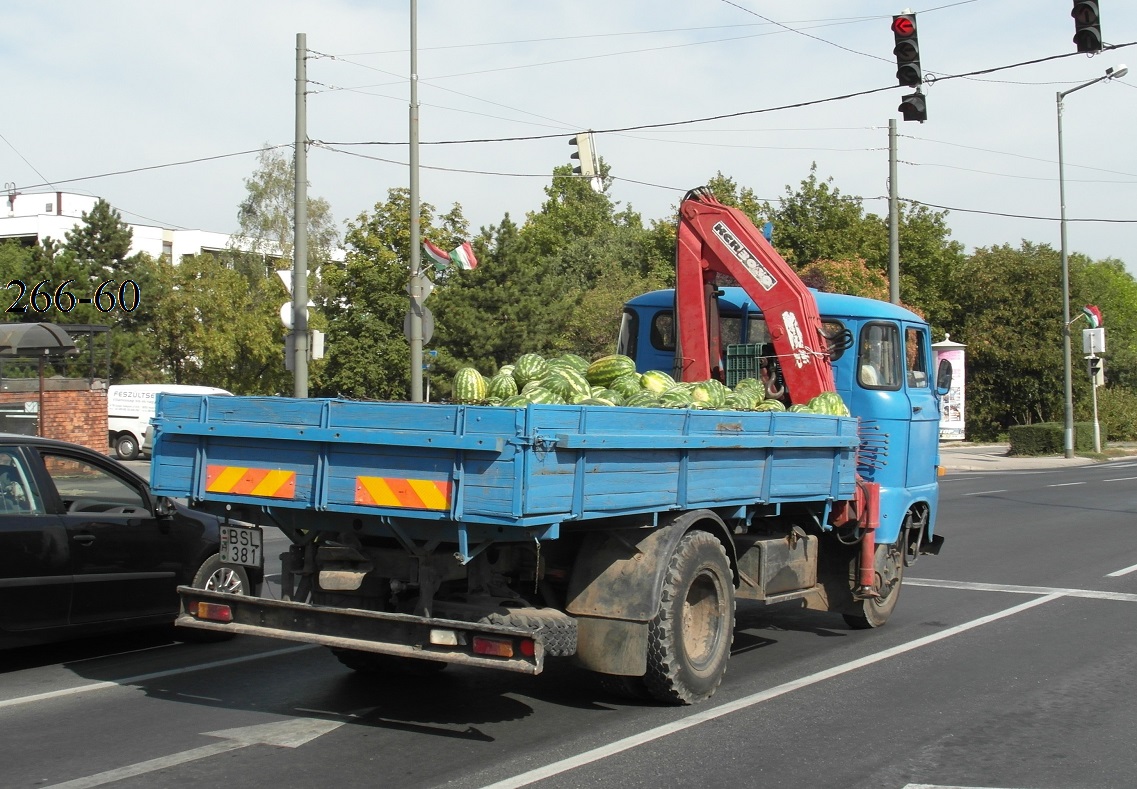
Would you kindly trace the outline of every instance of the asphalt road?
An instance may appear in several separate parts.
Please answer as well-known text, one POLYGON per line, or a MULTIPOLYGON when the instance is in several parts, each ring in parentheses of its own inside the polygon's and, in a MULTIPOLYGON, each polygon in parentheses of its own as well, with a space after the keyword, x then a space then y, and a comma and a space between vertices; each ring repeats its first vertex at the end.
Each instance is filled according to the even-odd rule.
POLYGON ((875 788, 980 787, 1027 789, 1100 789, 1137 786, 1137 527, 1137 462, 1117 462, 1050 470, 947 474, 943 479, 940 531, 948 538, 943 553, 909 568, 900 604, 885 629, 851 632, 836 615, 742 603, 731 666, 720 692, 701 706, 682 708, 632 703, 608 696, 572 665, 554 663, 538 678, 453 667, 427 680, 357 677, 321 648, 248 638, 212 645, 178 644, 160 632, 17 651, 0 656, 0 784, 12 787, 336 786, 341 787, 622 787, 745 786, 875 788))

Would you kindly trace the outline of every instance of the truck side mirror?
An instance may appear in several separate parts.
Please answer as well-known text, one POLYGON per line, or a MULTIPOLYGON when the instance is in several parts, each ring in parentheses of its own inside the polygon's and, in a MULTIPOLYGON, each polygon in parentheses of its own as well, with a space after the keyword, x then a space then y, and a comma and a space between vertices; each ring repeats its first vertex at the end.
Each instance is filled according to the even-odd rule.
POLYGON ((937 370, 936 387, 938 395, 943 396, 947 394, 951 387, 953 370, 950 362, 946 359, 941 359, 937 370))

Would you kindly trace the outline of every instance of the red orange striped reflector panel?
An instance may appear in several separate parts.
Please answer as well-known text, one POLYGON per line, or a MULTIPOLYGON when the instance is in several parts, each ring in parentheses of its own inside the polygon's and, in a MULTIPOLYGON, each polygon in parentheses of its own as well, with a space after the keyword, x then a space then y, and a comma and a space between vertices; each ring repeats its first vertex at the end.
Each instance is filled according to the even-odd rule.
POLYGON ((207 465, 206 491, 217 493, 228 493, 275 498, 295 498, 295 485, 296 473, 292 471, 245 467, 214 465, 207 465))
POLYGON ((364 506, 381 506, 446 511, 450 506, 452 484, 447 481, 435 481, 431 480, 356 476, 355 503, 364 506))

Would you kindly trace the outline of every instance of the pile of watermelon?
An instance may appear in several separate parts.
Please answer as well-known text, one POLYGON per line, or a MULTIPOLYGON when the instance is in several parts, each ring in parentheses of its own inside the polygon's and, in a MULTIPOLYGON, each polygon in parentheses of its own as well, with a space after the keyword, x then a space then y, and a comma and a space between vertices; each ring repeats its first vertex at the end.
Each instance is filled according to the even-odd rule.
POLYGON ((848 416, 849 412, 838 393, 830 392, 819 395, 806 404, 795 404, 788 408, 780 401, 767 398, 764 383, 751 377, 738 381, 733 390, 716 380, 697 382, 677 382, 667 373, 655 370, 637 374, 633 358, 618 354, 608 355, 591 362, 578 355, 567 354, 547 359, 535 353, 527 353, 488 378, 472 367, 461 368, 453 378, 453 399, 458 403, 516 407, 536 403, 747 411, 789 411, 848 416))

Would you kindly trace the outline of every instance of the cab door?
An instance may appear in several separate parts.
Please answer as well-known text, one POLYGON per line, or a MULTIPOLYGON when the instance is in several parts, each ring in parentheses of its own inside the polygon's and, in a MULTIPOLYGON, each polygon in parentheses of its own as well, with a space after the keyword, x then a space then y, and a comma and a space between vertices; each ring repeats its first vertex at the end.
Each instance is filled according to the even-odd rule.
POLYGON ((906 485, 910 488, 928 485, 936 482, 936 471, 938 463, 939 433, 939 408, 934 389, 931 372, 931 352, 927 325, 904 323, 905 341, 905 389, 911 408, 911 422, 909 432, 906 485))

